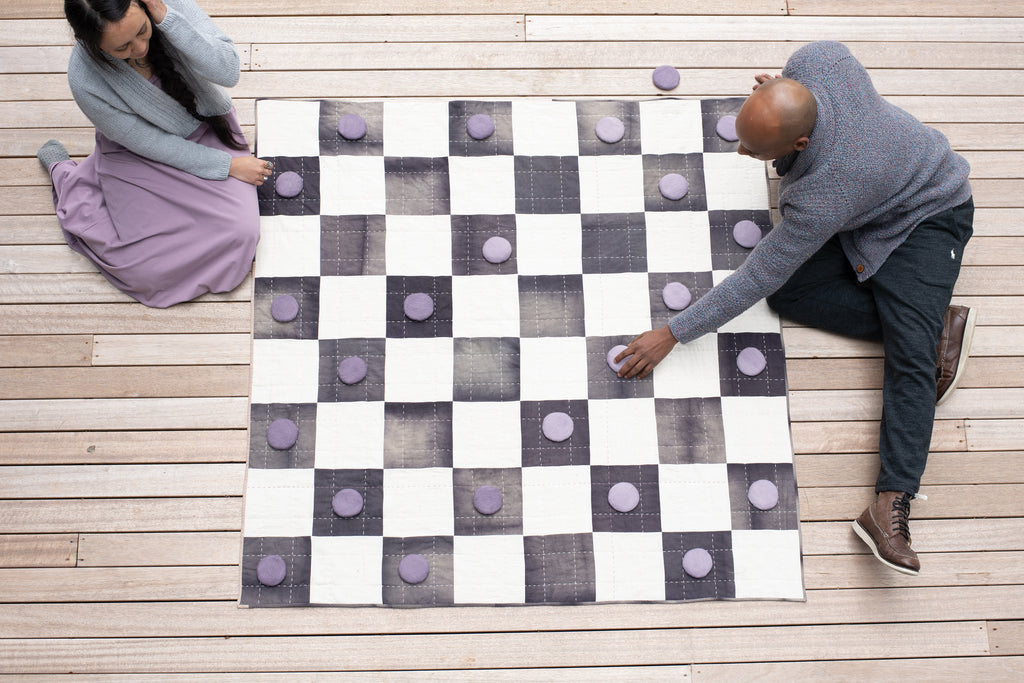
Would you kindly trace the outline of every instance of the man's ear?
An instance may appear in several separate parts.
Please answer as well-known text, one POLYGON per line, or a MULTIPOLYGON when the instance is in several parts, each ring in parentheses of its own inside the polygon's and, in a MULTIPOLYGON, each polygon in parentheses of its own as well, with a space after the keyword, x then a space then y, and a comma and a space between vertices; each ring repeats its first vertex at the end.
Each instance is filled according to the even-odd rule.
POLYGON ((794 141, 794 149, 797 151, 803 151, 807 147, 809 143, 809 139, 806 135, 794 141))

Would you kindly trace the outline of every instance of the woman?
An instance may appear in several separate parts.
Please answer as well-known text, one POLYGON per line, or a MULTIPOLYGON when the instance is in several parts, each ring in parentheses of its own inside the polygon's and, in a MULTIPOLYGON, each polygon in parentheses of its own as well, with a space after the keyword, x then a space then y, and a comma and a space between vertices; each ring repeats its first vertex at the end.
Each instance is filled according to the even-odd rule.
POLYGON ((69 83, 76 102, 96 128, 96 150, 80 164, 70 160, 63 146, 51 139, 37 153, 51 177, 56 213, 70 247, 93 261, 114 285, 148 306, 165 307, 208 293, 233 290, 249 272, 258 239, 259 221, 256 190, 271 174, 273 165, 250 155, 227 93, 219 86, 232 87, 239 79, 239 59, 229 38, 219 31, 193 0, 65 0, 65 13, 77 39, 68 67, 69 83))

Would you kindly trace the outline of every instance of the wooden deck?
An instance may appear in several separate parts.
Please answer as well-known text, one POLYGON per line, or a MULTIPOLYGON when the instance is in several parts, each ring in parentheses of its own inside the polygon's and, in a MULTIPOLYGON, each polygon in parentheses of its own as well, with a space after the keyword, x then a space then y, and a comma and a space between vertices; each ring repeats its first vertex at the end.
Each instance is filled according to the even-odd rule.
POLYGON ((247 435, 251 280, 234 292, 163 310, 146 309, 120 294, 63 243, 35 151, 48 137, 60 138, 77 158, 92 151, 92 129, 71 100, 64 72, 71 41, 57 0, 4 0, 0 6, 0 604, 0 679, 89 673, 105 680, 238 681, 342 680, 372 672, 388 680, 766 679, 912 677, 935 681, 1024 679, 1024 95, 1024 4, 1018 0, 848 2, 844 0, 466 0, 459 2, 336 0, 199 0, 236 43, 245 65, 233 97, 251 136, 255 97, 650 97, 650 71, 663 62, 683 67, 678 96, 745 95, 755 71, 777 71, 796 47, 812 39, 842 39, 866 65, 884 95, 944 132, 971 164, 978 218, 955 298, 980 309, 980 325, 964 387, 938 413, 924 491, 929 501, 914 504, 913 527, 925 570, 915 579, 881 568, 849 530, 849 522, 871 498, 881 381, 880 348, 793 326, 785 329, 808 594, 807 603, 762 602, 512 608, 243 610, 236 606, 247 435))

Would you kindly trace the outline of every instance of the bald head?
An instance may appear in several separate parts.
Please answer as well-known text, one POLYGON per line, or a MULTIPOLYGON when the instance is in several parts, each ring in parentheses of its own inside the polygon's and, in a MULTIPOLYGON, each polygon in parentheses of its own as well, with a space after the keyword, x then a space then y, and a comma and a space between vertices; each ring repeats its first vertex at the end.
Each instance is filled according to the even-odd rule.
POLYGON ((806 148, 817 119, 817 105, 813 95, 805 86, 792 79, 778 78, 762 83, 746 101, 737 116, 736 129, 740 140, 739 153, 765 160, 775 159, 806 148))

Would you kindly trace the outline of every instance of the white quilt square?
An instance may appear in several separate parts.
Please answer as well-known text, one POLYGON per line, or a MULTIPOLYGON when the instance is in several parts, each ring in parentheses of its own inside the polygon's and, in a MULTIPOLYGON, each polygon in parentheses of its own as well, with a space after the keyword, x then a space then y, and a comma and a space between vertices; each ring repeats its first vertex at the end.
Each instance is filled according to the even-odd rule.
POLYGON ((321 469, 383 469, 384 402, 356 401, 355 402, 320 403, 317 407, 315 467, 321 469))
POLYGON ((320 209, 321 214, 333 216, 350 215, 382 215, 386 213, 385 171, 384 158, 380 156, 362 156, 341 155, 320 157, 320 188, 321 192, 320 209))
POLYGON ((614 533, 598 532, 593 535, 595 569, 596 601, 665 601, 665 575, 662 533, 614 533))
POLYGON ((385 402, 425 402, 453 400, 454 365, 454 346, 452 338, 409 338, 405 339, 387 339, 385 349, 385 402))
POLYGON ((249 468, 246 487, 244 532, 247 537, 310 536, 312 532, 312 523, 314 488, 314 469, 261 469, 249 468))
POLYGON ((645 211, 643 160, 640 155, 598 155, 579 157, 580 203, 582 213, 633 213, 645 211))
POLYGON ((262 100, 257 102, 258 139, 256 152, 259 157, 298 156, 315 157, 320 155, 319 132, 320 102, 316 101, 298 101, 262 100))
POLYGON ((320 301, 318 335, 322 339, 367 338, 383 338, 386 334, 386 278, 382 276, 355 276, 345 277, 325 276, 320 278, 320 301))
POLYGON ((766 209, 769 205, 768 186, 764 162, 734 153, 705 153, 703 157, 705 182, 708 210, 753 209, 766 209))
POLYGON ((726 464, 661 464, 659 468, 660 495, 662 506, 662 532, 716 531, 730 530, 732 526, 728 474, 726 464))
POLYGON ((732 534, 732 545, 735 576, 735 597, 739 599, 764 598, 803 600, 805 596, 803 585, 799 532, 795 530, 734 530, 732 534))
POLYGON ((512 104, 512 113, 514 153, 519 156, 579 156, 578 130, 576 104, 570 101, 514 100, 512 104))
MULTIPOLYGON (((766 301, 762 299, 756 303, 750 308, 718 329, 719 332, 726 333, 753 332, 769 334, 781 334, 781 323, 777 314, 771 310, 766 301)), ((715 271, 716 274, 723 271, 715 271)))
POLYGON ((426 157, 430 158, 447 157, 449 153, 449 116, 447 100, 385 100, 383 104, 384 156, 393 157, 426 157))
POLYGON ((419 276, 450 276, 452 272, 452 247, 451 220, 449 215, 416 216, 388 215, 386 219, 385 256, 386 271, 390 275, 419 276))
POLYGON ((387 537, 447 536, 454 535, 454 505, 452 472, 450 468, 418 468, 412 469, 390 468, 383 471, 383 535, 387 537))
POLYGON ((630 465, 659 464, 655 402, 653 398, 638 398, 636 399, 590 400, 588 404, 590 435, 590 465, 630 465))
POLYGON ((510 156, 489 156, 473 157, 451 156, 449 160, 450 206, 452 215, 508 215, 515 214, 515 189, 514 158, 510 156))
POLYGON ((731 463, 791 463, 793 459, 793 450, 790 433, 787 397, 733 397, 723 396, 721 400, 727 459, 731 463))
POLYGON ((310 216, 261 216, 260 221, 260 239, 257 246, 254 277, 285 277, 320 276, 320 218, 316 215, 310 216))
POLYGON ((584 399, 588 398, 588 380, 586 339, 582 337, 522 338, 520 342, 520 378, 521 399, 531 401, 539 400, 584 399))
POLYGON ((710 224, 707 212, 649 212, 645 214, 646 226, 648 271, 653 272, 669 273, 676 272, 703 272, 712 270, 710 231, 710 224))
POLYGON ((315 339, 309 340, 287 339, 257 339, 253 341, 252 366, 252 403, 262 404, 277 403, 316 403, 318 398, 319 378, 319 341, 315 339))
POLYGON ((453 332, 454 337, 518 337, 520 332, 520 320, 518 275, 489 275, 455 276, 452 280, 453 332))
POLYGON ((525 576, 525 554, 523 537, 516 535, 493 535, 489 536, 455 536, 453 546, 455 603, 476 604, 524 603, 526 599, 525 576))
POLYGON ((516 216, 516 253, 518 272, 524 275, 549 275, 578 274, 583 272, 582 261, 582 226, 580 214, 571 214, 559 215, 525 214, 516 216))
POLYGON ((704 131, 701 123, 700 100, 657 99, 640 102, 640 149, 645 154, 687 154, 704 151, 704 131))
POLYGON ((522 472, 523 520, 524 535, 536 535, 574 533, 588 533, 593 532, 590 469, 586 466, 550 466, 546 467, 525 467, 522 472))
POLYGON ((522 437, 520 403, 515 401, 500 402, 453 402, 453 467, 458 468, 513 468, 522 466, 522 437))
POLYGON ((310 600, 311 604, 337 604, 366 605, 379 604, 383 601, 381 568, 383 563, 383 536, 359 536, 321 537, 315 536, 311 538, 310 600))
POLYGON ((655 395, 661 398, 711 397, 720 395, 721 391, 717 337, 716 333, 711 333, 685 344, 677 344, 668 355, 654 370, 653 377, 655 395))
POLYGON ((646 272, 634 273, 588 274, 583 275, 585 329, 588 336, 636 335, 651 329, 652 325, 650 312, 651 308, 648 276, 646 272))

